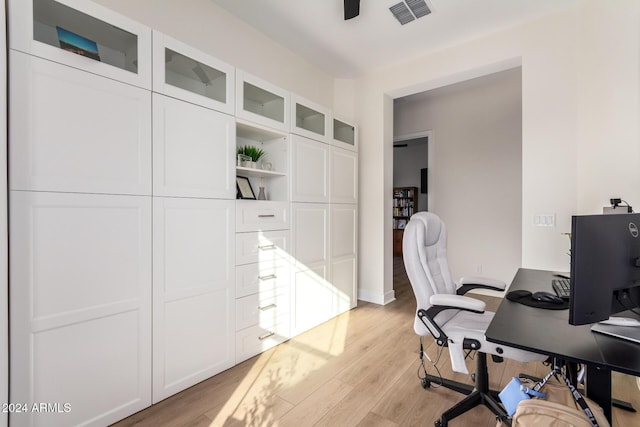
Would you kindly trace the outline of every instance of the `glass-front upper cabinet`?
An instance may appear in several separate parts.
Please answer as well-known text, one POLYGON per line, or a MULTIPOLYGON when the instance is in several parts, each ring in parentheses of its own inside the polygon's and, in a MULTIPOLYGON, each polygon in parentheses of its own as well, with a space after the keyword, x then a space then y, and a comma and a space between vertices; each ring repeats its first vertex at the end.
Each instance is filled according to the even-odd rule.
POLYGON ((327 143, 331 140, 330 126, 331 120, 331 114, 330 110, 297 96, 292 95, 292 128, 290 132, 327 143))
POLYGON ((9 47, 57 62, 147 89, 151 89, 151 29, 111 10, 87 0, 9 0, 9 47))
POLYGON ((333 139, 332 144, 353 151, 357 151, 358 135, 357 127, 339 119, 333 118, 333 139))
POLYGON ((235 76, 234 67, 183 43, 157 31, 153 31, 153 59, 154 63, 153 76, 153 90, 160 93, 233 115, 235 102, 233 95, 235 76))
POLYGON ((276 129, 283 132, 289 132, 289 92, 240 70, 236 71, 236 116, 249 121, 276 129))

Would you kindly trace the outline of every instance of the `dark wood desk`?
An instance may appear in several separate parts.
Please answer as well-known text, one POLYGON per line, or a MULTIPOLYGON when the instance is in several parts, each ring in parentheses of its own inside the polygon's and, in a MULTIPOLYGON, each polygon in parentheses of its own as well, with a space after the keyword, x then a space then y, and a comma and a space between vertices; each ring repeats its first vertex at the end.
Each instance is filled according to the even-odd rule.
MULTIPOLYGON (((634 343, 592 332, 589 325, 573 326, 568 323, 568 310, 548 310, 530 307, 510 301, 504 298, 486 332, 486 337, 489 341, 556 357, 565 361, 583 364, 587 367, 586 385, 588 396, 601 405, 609 421, 611 421, 611 371, 616 371, 640 377, 640 345, 634 343)), ((519 269, 511 285, 509 290, 552 291, 551 282, 554 277, 551 271, 519 269)))

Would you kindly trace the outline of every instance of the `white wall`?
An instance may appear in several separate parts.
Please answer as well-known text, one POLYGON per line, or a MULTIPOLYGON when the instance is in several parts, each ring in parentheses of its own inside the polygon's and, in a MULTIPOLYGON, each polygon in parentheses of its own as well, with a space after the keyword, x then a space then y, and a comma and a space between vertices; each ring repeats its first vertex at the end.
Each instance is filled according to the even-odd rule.
POLYGON ((360 204, 361 220, 360 247, 364 248, 360 258, 360 294, 375 302, 392 300, 392 255, 384 249, 391 237, 391 213, 387 196, 391 177, 388 172, 391 147, 393 122, 388 106, 389 99, 522 65, 522 168, 522 267, 553 269, 568 269, 566 253, 569 243, 561 233, 569 230, 571 214, 600 212, 610 197, 618 195, 639 207, 640 156, 638 120, 640 87, 640 2, 629 0, 610 1, 586 0, 569 9, 401 64, 365 76, 357 82, 357 111, 361 137, 360 162, 360 204), (533 227, 532 218, 535 213, 555 213, 557 227, 544 228, 533 227))
MULTIPOLYGON (((440 216, 448 227, 448 262, 454 281, 463 276, 482 275, 510 282, 521 263, 522 231, 522 121, 521 68, 515 68, 444 87, 406 98, 406 102, 397 103, 394 113, 394 134, 399 135, 431 130, 433 135, 431 181, 432 205, 429 210, 440 216)), ((399 166, 394 160, 394 176, 399 166)))
POLYGON ((236 67, 319 104, 330 108, 334 107, 333 103, 334 83, 333 78, 315 66, 276 43, 209 0, 95 0, 96 2, 199 49, 236 67))

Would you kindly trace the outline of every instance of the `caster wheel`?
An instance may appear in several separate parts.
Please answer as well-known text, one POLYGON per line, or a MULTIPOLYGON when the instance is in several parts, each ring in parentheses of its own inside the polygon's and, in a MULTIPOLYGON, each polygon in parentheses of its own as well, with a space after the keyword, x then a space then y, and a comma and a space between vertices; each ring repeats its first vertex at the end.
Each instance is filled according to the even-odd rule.
POLYGON ((421 381, 421 384, 424 390, 425 389, 430 388, 430 382, 427 378, 423 378, 421 381))
POLYGON ((434 426, 437 427, 443 427, 443 425, 441 421, 439 420, 438 420, 434 422, 434 426))
POLYGON ((476 374, 474 373, 472 374, 471 375, 471 379, 474 384, 476 380, 476 374))

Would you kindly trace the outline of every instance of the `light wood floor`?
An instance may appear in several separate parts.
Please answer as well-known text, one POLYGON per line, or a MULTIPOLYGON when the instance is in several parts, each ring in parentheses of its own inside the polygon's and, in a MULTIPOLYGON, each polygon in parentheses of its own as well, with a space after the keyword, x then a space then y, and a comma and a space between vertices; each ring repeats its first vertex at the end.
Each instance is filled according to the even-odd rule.
MULTIPOLYGON (((394 270, 394 285, 397 300, 384 307, 360 301, 358 307, 285 343, 163 401, 118 423, 117 427, 134 426, 420 426, 431 426, 440 413, 461 399, 461 395, 442 388, 422 389, 417 377, 419 341, 412 328, 415 305, 414 298, 400 259, 396 259, 394 270)), ((490 363, 490 381, 493 389, 500 389, 513 376, 521 372, 542 376, 549 371, 543 364, 524 364, 506 360, 499 364, 490 363)), ((640 396, 635 377, 615 374, 613 386, 615 397, 629 401, 640 409, 640 396)), ((495 419, 485 407, 479 407, 448 423, 452 426, 496 426, 495 419)), ((614 409, 614 426, 640 425, 640 415, 614 409)), ((439 363, 441 375, 470 383, 468 376, 452 373, 446 348, 439 363)), ((497 298, 479 297, 486 301, 489 309, 494 311, 500 302, 497 298)), ((427 352, 433 360, 438 349, 429 341, 427 352)), ((468 361, 469 369, 473 371, 473 361, 468 361)))

